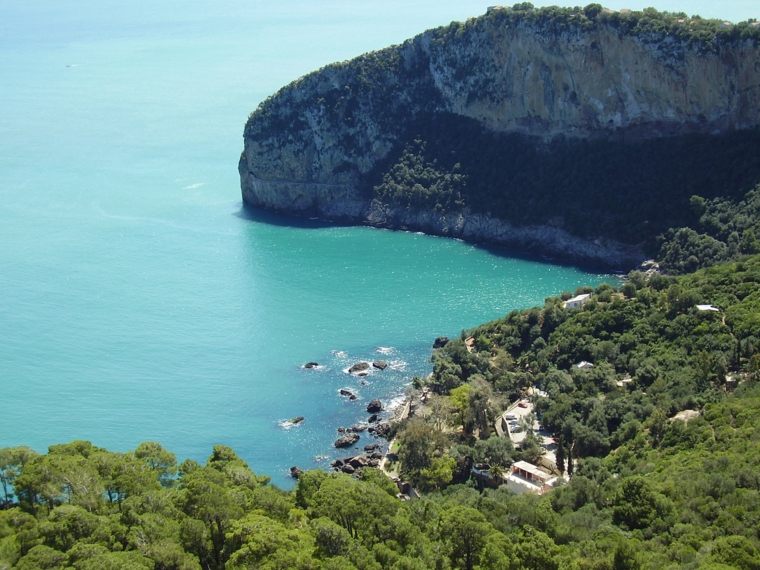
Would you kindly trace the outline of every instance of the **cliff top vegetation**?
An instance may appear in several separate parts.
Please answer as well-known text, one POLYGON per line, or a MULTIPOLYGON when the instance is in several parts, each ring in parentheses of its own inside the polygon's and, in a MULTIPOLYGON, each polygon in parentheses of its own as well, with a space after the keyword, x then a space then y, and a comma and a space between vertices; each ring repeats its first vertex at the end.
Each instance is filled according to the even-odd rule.
MULTIPOLYGON (((756 41, 760 38, 760 27, 755 19, 737 23, 716 19, 707 19, 680 12, 670 12, 649 8, 642 10, 610 10, 595 2, 584 7, 536 7, 525 1, 510 6, 494 6, 489 9, 483 20, 498 25, 512 25, 529 24, 538 26, 547 32, 564 32, 574 30, 588 30, 600 25, 607 25, 616 28, 622 33, 638 36, 647 41, 661 41, 667 37, 674 38, 692 45, 713 49, 725 43, 750 39, 756 41)), ((447 28, 438 29, 443 33, 460 33, 480 18, 472 18, 464 22, 454 22, 447 28)))

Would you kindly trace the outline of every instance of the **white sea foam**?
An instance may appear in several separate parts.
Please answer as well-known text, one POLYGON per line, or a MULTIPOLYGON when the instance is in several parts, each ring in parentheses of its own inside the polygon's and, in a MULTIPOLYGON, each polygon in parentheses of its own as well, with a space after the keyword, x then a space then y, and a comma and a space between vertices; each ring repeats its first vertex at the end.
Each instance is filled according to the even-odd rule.
POLYGON ((390 362, 389 363, 389 368, 396 371, 402 371, 406 370, 407 366, 407 362, 403 360, 394 360, 390 362))
POLYGON ((392 397, 385 408, 390 412, 394 412, 405 403, 407 397, 403 394, 399 394, 399 395, 392 397))
POLYGON ((340 350, 332 350, 331 352, 336 358, 340 358, 343 359, 348 357, 348 356, 347 352, 340 350))
POLYGON ((295 423, 289 420, 282 420, 278 421, 278 426, 284 429, 288 430, 292 428, 300 426, 303 422, 295 423))
POLYGON ((371 364, 368 369, 353 373, 349 372, 350 369, 353 364, 343 368, 342 371, 346 374, 350 374, 351 376, 360 377, 360 378, 372 375, 376 370, 371 364))
POLYGON ((199 188, 205 185, 207 183, 203 182, 197 182, 184 186, 183 189, 186 190, 191 190, 199 188))
POLYGON ((381 346, 376 348, 377 353, 386 355, 393 354, 397 351, 394 347, 387 347, 381 346))

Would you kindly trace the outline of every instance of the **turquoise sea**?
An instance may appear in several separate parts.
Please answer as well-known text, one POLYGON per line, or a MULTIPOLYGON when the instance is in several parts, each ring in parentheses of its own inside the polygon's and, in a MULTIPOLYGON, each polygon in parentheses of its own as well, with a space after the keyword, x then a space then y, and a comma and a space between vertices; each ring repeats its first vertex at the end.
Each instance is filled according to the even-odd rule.
POLYGON ((252 216, 242 213, 236 167, 247 113, 275 89, 311 69, 404 39, 426 28, 485 12, 487 2, 278 2, 61 2, 30 0, 0 4, 0 446, 27 444, 43 452, 49 444, 81 438, 118 450, 129 450, 142 440, 158 440, 183 458, 205 459, 214 443, 230 444, 258 471, 287 486, 289 466, 315 467, 317 455, 334 456, 335 428, 364 418, 368 399, 396 400, 414 374, 428 373, 431 340, 540 302, 547 296, 610 278, 576 269, 500 255, 461 242, 410 233, 341 227, 309 227, 266 215, 252 216), (386 358, 393 366, 366 378, 366 386, 342 371, 357 359, 386 358), (299 414, 307 417, 302 426, 285 430, 278 422, 299 414), (359 392, 358 402, 343 401, 336 391, 345 385, 359 392), (313 359, 324 367, 306 371, 300 366, 313 359))

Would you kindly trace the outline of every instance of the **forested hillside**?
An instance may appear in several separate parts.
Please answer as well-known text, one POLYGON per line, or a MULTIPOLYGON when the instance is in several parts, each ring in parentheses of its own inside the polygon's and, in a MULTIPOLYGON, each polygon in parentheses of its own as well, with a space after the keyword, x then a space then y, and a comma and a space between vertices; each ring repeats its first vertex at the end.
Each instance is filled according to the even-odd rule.
POLYGON ((690 198, 690 210, 697 220, 689 227, 671 228, 662 238, 658 256, 667 272, 682 273, 738 257, 743 254, 751 254, 760 252, 760 184, 739 199, 717 198, 706 200, 703 196, 695 195, 690 198))
POLYGON ((15 478, 21 504, 0 511, 0 568, 39 569, 196 569, 200 568, 327 569, 404 569, 457 568, 506 569, 729 568, 752 569, 759 568, 760 466, 760 392, 757 385, 744 387, 720 403, 708 404, 699 419, 638 428, 635 436, 607 458, 582 460, 571 482, 548 496, 513 495, 503 490, 479 491, 461 484, 412 502, 398 502, 395 486, 378 471, 364 471, 359 478, 315 471, 303 474, 295 492, 286 493, 269 486, 228 449, 217 446, 204 467, 188 461, 180 466, 177 480, 171 454, 147 444, 132 453, 116 454, 79 442, 54 447, 42 457, 20 449, 2 451, 3 482, 15 478))
POLYGON ((155 443, 144 443, 131 453, 113 453, 83 441, 54 446, 42 456, 26 448, 0 449, 0 473, 5 508, 0 513, 0 568, 41 569, 193 569, 197 568, 332 569, 465 569, 760 568, 760 354, 760 255, 677 278, 633 274, 619 292, 602 285, 580 310, 563 309, 561 298, 548 299, 544 307, 519 311, 463 334, 473 336, 472 353, 459 339, 436 351, 431 386, 441 394, 427 415, 400 426, 401 471, 429 491, 420 500, 398 501, 396 485, 378 470, 364 469, 357 477, 317 471, 303 473, 294 492, 281 492, 255 473, 228 447, 216 446, 204 466, 188 460, 178 466, 173 455, 155 443), (505 489, 483 490, 456 471, 465 455, 507 466, 521 456, 479 423, 473 408, 495 406, 530 387, 544 389, 546 397, 533 396, 541 422, 563 439, 576 468, 569 483, 544 496, 514 495, 505 489), (689 421, 668 419, 685 407, 696 411, 689 421), (695 305, 709 303, 720 311, 700 311, 695 305), (580 359, 594 363, 592 368, 576 368, 580 359))
MULTIPOLYGON (((704 208, 743 208, 742 199, 760 180, 760 132, 744 131, 721 136, 691 135, 639 141, 562 139, 542 146, 521 135, 490 132, 473 120, 451 115, 437 115, 407 126, 407 142, 383 160, 363 180, 365 191, 374 199, 416 211, 433 210, 444 214, 467 209, 520 225, 550 222, 574 235, 588 237, 601 235, 628 243, 643 243, 650 256, 667 257, 670 270, 684 272, 729 259, 728 249, 704 258, 701 264, 685 260, 692 255, 700 256, 703 250, 694 245, 685 257, 671 245, 660 252, 656 237, 674 227, 698 227, 704 208), (692 196, 702 197, 702 201, 690 202, 692 196)), ((711 223, 707 233, 721 231, 711 223)), ((727 240, 732 228, 721 239, 727 240)))
POLYGON ((612 450, 636 438, 640 431, 681 411, 720 401, 739 383, 757 381, 760 368, 760 255, 675 278, 633 272, 618 291, 608 285, 576 291, 592 295, 581 309, 564 309, 562 298, 548 298, 544 307, 512 312, 504 318, 462 333, 462 339, 452 341, 433 355, 434 371, 430 383, 435 392, 446 394, 464 384, 478 386, 512 401, 531 387, 542 389, 548 397, 536 399, 536 408, 544 426, 563 438, 576 457, 605 456, 612 450), (473 338, 472 351, 465 346, 464 337, 473 338))

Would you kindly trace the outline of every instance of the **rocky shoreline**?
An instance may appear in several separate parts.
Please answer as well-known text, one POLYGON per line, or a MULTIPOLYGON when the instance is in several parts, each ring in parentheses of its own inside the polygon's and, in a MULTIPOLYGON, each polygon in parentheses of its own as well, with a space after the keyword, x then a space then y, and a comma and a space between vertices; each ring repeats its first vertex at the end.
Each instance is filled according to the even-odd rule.
MULTIPOLYGON (((399 404, 395 397, 390 404, 375 397, 362 404, 367 414, 366 418, 346 427, 340 426, 336 428, 337 437, 331 446, 335 449, 349 451, 363 439, 361 434, 367 434, 376 441, 365 442, 362 452, 336 458, 331 464, 333 470, 352 473, 364 467, 379 468, 389 449, 387 441, 393 434, 393 425, 402 419, 409 405, 407 398, 399 404)), ((361 360, 353 360, 352 364, 345 363, 339 364, 343 374, 358 381, 359 386, 369 386, 370 376, 384 375, 386 370, 400 370, 407 364, 402 360, 386 360, 378 358, 361 360)), ((345 386, 337 389, 338 396, 348 402, 360 404, 360 389, 345 386)), ((321 364, 316 361, 307 361, 299 367, 307 374, 317 374, 321 371, 335 369, 328 364, 321 364)), ((279 421, 279 425, 286 429, 301 425, 305 420, 305 416, 297 416, 288 420, 279 421)), ((378 347, 374 351, 386 358, 396 352, 392 347, 378 347)), ((290 468, 290 476, 297 479, 304 470, 299 466, 295 465, 290 468)), ((332 351, 341 359, 347 359, 347 354, 340 351, 332 351)), ((317 460, 327 459, 326 455, 320 455, 317 460)))
MULTIPOLYGON (((384 204, 376 200, 359 203, 354 200, 345 205, 339 200, 331 200, 327 203, 315 201, 299 205, 297 200, 286 199, 287 206, 263 199, 261 193, 267 185, 278 185, 276 181, 259 181, 259 192, 254 193, 243 184, 242 195, 244 207, 254 210, 262 209, 284 216, 339 225, 368 226, 383 229, 418 232, 436 236, 454 238, 478 245, 506 249, 509 254, 543 258, 565 265, 576 265, 596 269, 623 271, 639 265, 646 258, 642 246, 626 244, 602 237, 588 239, 576 236, 560 228, 549 225, 518 226, 491 216, 466 210, 443 213, 430 210, 415 210, 384 204)), ((310 189, 318 184, 309 184, 310 189)))
MULTIPOLYGON (((644 261, 641 243, 650 243, 663 230, 656 193, 647 192, 652 183, 625 170, 647 168, 663 146, 634 150, 629 144, 670 138, 717 137, 760 126, 760 69, 757 65, 760 43, 726 35, 716 47, 687 35, 675 37, 662 30, 645 35, 623 27, 612 13, 575 14, 550 34, 540 11, 501 7, 464 23, 426 31, 399 45, 327 66, 296 80, 265 100, 250 116, 243 132, 244 146, 238 166, 244 204, 292 216, 426 233, 553 256, 557 261, 629 269, 644 261), (544 159, 520 161, 479 184, 466 180, 527 149, 536 150, 544 159), (586 144, 602 140, 603 151, 580 187, 564 182, 578 177, 576 165, 590 157, 586 144), (604 204, 612 199, 632 207, 611 209, 606 225, 592 223, 605 215, 604 204), (518 138, 494 155, 488 152, 504 135, 518 138), (416 145, 440 143, 439 149, 416 150, 405 163, 406 151, 416 145), (537 185, 549 169, 560 174, 537 185), (537 206, 542 190, 552 199, 537 206), (623 142, 627 145, 610 149, 606 143, 623 142), (643 153, 642 160, 632 162, 635 153, 643 153), (461 141, 476 153, 464 152, 461 141)), ((698 165, 675 159, 662 166, 669 173, 680 163, 686 170, 674 170, 675 185, 698 165)), ((703 191, 720 193, 722 182, 703 191)), ((675 215, 685 204, 668 204, 675 215)), ((693 24, 684 19, 684 32, 693 24)))

